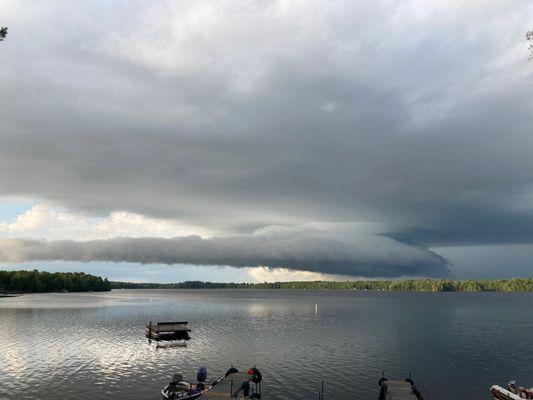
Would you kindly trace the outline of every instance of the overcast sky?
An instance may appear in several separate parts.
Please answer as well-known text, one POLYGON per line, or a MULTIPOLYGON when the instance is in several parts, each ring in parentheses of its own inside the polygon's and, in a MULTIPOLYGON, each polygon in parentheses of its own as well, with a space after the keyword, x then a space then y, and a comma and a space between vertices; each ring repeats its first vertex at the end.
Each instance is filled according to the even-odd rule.
POLYGON ((135 280, 253 280, 429 276, 484 277, 531 276, 533 268, 533 62, 529 62, 525 33, 533 27, 533 4, 530 0, 303 1, 42 1, 0 0, 0 26, 9 26, 8 36, 0 45, 0 261, 10 268, 76 269, 135 280))

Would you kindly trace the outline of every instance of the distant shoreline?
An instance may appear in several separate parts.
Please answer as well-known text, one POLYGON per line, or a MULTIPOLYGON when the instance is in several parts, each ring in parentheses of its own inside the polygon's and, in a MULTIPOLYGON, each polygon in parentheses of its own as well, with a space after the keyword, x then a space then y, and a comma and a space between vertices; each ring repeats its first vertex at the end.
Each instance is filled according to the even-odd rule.
POLYGON ((193 281, 189 281, 178 283, 152 283, 110 282, 112 289, 252 289, 265 289, 278 290, 282 289, 299 290, 339 290, 362 291, 417 291, 440 292, 533 292, 533 278, 512 278, 501 280, 461 280, 439 279, 396 280, 378 281, 304 281, 261 283, 224 283, 193 281))
POLYGON ((6 297, 18 294, 29 293, 96 292, 109 291, 113 289, 258 289, 278 290, 282 289, 297 290, 338 290, 361 291, 416 291, 439 292, 533 292, 533 278, 515 278, 495 280, 464 280, 442 279, 427 279, 348 281, 305 281, 250 283, 224 283, 197 281, 188 281, 176 283, 141 283, 110 281, 104 278, 80 272, 66 273, 54 273, 34 271, 0 271, 0 297, 6 297))

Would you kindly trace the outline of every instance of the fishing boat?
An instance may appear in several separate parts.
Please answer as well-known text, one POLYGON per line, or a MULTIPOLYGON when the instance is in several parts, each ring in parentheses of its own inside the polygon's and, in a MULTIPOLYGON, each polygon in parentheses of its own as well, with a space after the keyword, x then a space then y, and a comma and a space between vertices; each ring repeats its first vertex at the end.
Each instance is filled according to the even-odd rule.
POLYGON ((509 382, 506 389, 498 385, 494 385, 489 389, 492 395, 494 400, 512 400, 529 399, 533 399, 533 388, 527 388, 517 385, 515 380, 509 382))
POLYGON ((197 383, 195 384, 184 380, 182 374, 175 374, 169 384, 164 387, 161 391, 162 399, 179 400, 190 400, 198 398, 205 392, 218 383, 223 378, 219 378, 210 384, 206 384, 207 375, 207 371, 205 367, 199 367, 197 374, 197 383))
POLYGON ((161 392, 163 399, 172 399, 190 400, 195 399, 201 396, 201 391, 192 386, 191 383, 185 381, 179 380, 183 376, 176 374, 173 379, 168 385, 163 388, 161 392))
POLYGON ((219 377, 209 384, 206 383, 207 377, 207 372, 205 367, 200 367, 197 374, 197 380, 196 386, 184 380, 182 374, 176 374, 168 385, 163 388, 161 392, 163 399, 168 400, 189 400, 196 399, 200 397, 204 400, 230 400, 235 398, 248 399, 260 399, 262 390, 262 374, 255 366, 245 372, 241 372, 232 366, 223 377, 219 377))
POLYGON ((378 382, 380 389, 380 391, 378 399, 381 400, 391 399, 398 400, 424 400, 422 395, 410 377, 404 380, 390 380, 383 376, 378 382))

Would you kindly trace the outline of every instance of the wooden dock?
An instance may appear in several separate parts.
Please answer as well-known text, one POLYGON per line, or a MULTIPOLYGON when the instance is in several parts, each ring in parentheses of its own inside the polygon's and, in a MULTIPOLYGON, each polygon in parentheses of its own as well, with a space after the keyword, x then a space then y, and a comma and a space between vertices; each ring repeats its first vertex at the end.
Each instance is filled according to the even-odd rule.
POLYGON ((257 384, 250 382, 250 395, 245 397, 241 389, 243 382, 249 382, 249 375, 245 372, 235 372, 229 374, 213 387, 207 391, 202 393, 201 398, 203 400, 214 400, 247 399, 252 398, 254 393, 261 393, 261 383, 257 384))
POLYGON ((424 400, 421 394, 414 383, 410 378, 405 380, 390 380, 383 378, 380 381, 381 390, 378 399, 381 400, 386 400, 390 399, 399 400, 424 400))

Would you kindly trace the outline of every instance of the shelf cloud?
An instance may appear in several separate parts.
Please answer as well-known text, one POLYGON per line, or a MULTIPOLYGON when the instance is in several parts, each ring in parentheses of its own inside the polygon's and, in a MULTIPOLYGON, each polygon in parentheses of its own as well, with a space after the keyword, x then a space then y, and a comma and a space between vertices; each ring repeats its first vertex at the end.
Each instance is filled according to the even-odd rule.
POLYGON ((246 2, 197 0, 173 2, 136 0, 127 8, 113 3, 60 1, 31 3, 31 14, 25 1, 2 1, 0 13, 10 28, 9 39, 1 42, 0 107, 0 198, 21 198, 59 208, 75 222, 63 218, 57 228, 50 213, 37 209, 23 221, 0 223, 0 231, 14 241, 2 241, 3 259, 61 259, 272 266, 372 276, 447 274, 446 262, 427 247, 533 243, 533 108, 533 70, 524 36, 530 27, 533 4, 530 0, 472 2, 407 0, 392 4, 387 0, 315 2, 246 2), (320 233, 299 229, 313 223, 357 223, 386 224, 386 229, 353 237, 337 230, 320 233), (294 235, 281 240, 288 232, 258 233, 262 227, 283 225, 294 235), (36 227, 26 221, 47 213, 39 229, 45 241, 35 238, 36 227), (79 216, 98 219, 98 223, 80 221, 79 216))
POLYGON ((186 264, 243 267, 259 266, 353 276, 377 276, 384 277, 407 276, 445 276, 449 274, 446 260, 425 248, 401 243, 389 238, 377 235, 359 234, 348 237, 310 227, 270 227, 248 235, 237 235, 222 237, 202 238, 194 235, 169 239, 159 238, 119 238, 79 242, 67 240, 50 241, 30 239, 0 239, 0 261, 11 262, 46 261, 75 261, 88 262, 95 261, 140 263, 145 264, 186 264))

